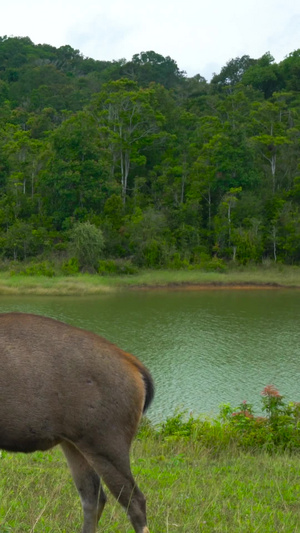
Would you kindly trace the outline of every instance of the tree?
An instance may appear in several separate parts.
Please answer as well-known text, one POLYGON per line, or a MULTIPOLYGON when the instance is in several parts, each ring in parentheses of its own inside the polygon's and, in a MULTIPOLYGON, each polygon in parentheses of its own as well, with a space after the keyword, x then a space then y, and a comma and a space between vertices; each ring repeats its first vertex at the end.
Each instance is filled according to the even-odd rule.
POLYGON ((47 250, 46 241, 59 238, 63 248, 67 233, 78 222, 90 222, 101 228, 105 237, 105 255, 117 258, 133 255, 139 265, 158 266, 196 260, 203 253, 219 251, 227 258, 235 257, 241 263, 267 256, 288 262, 300 261, 298 244, 300 195, 299 177, 300 99, 299 93, 300 51, 296 50, 278 65, 269 53, 256 60, 247 56, 231 59, 209 83, 199 75, 187 79, 174 60, 151 51, 135 54, 129 63, 124 59, 108 62, 84 58, 78 51, 67 45, 57 49, 49 45, 35 45, 27 38, 4 38, 0 39, 0 229, 2 248, 7 257, 20 259, 47 250), (39 236, 46 232, 45 242, 39 236))
POLYGON ((105 162, 102 158, 102 152, 97 131, 94 121, 89 113, 81 111, 63 122, 53 133, 50 138, 51 146, 51 156, 40 183, 40 189, 47 212, 53 217, 56 226, 60 229, 67 217, 83 218, 87 217, 89 213, 101 211, 108 194, 113 188, 113 184, 108 184, 108 174, 105 168, 105 162))
POLYGON ((270 98, 275 91, 278 91, 283 88, 283 81, 277 64, 274 64, 274 59, 269 52, 267 52, 251 66, 247 69, 242 78, 242 83, 245 85, 249 85, 254 88, 262 91, 266 99, 270 98))
POLYGON ((286 90, 291 91, 300 91, 300 49, 297 49, 288 55, 279 65, 279 70, 285 85, 286 90))
POLYGON ((154 142, 158 135, 164 119, 162 114, 155 109, 155 91, 151 89, 140 89, 135 82, 124 79, 116 82, 112 82, 104 86, 103 91, 94 97, 91 111, 97 125, 102 146, 107 152, 110 162, 110 173, 112 177, 120 176, 121 186, 121 193, 124 205, 128 193, 130 172, 133 166, 140 167, 145 166, 146 158, 143 154, 143 148, 154 142))
POLYGON ((14 171, 19 173, 19 176, 22 181, 22 191, 24 195, 29 194, 32 200, 36 191, 36 181, 39 174, 44 166, 47 159, 46 144, 36 139, 32 139, 29 131, 22 131, 18 130, 14 134, 11 140, 4 145, 3 150, 7 156, 10 166, 14 171))
POLYGON ((251 114, 252 121, 251 128, 256 134, 251 137, 250 141, 256 148, 261 158, 267 162, 271 177, 271 189, 274 194, 280 184, 277 174, 278 161, 278 157, 282 156, 288 145, 292 144, 292 140, 289 137, 289 124, 287 108, 282 100, 274 103, 268 102, 257 103, 253 104, 253 110, 251 114))
POLYGON ((245 56, 235 58, 228 61, 219 74, 214 74, 211 81, 212 86, 231 88, 240 83, 242 79, 244 74, 247 70, 251 66, 255 65, 256 60, 252 59, 247 55, 243 55, 245 56))
POLYGON ((122 70, 127 77, 136 80, 141 86, 147 86, 152 82, 154 82, 162 85, 168 89, 178 86, 183 80, 184 72, 180 71, 176 62, 168 56, 165 57, 153 51, 148 51, 146 52, 142 52, 133 56, 131 62, 127 63, 123 66, 122 70))
POLYGON ((42 228, 36 229, 33 224, 17 220, 14 224, 9 227, 6 232, 3 232, 1 236, 1 245, 4 256, 5 256, 14 260, 23 260, 30 256, 34 256, 42 253, 45 249, 49 248, 51 243, 46 229, 42 228))
POLYGON ((215 219, 215 224, 218 247, 223 250, 226 254, 229 250, 233 249, 233 259, 235 259, 236 251, 236 247, 237 246, 233 245, 232 238, 233 223, 232 222, 232 211, 236 204, 238 200, 238 196, 242 190, 241 186, 240 187, 232 188, 225 194, 219 207, 219 212, 215 219))
POLYGON ((104 240, 102 230, 89 222, 78 222, 70 231, 70 250, 78 261, 80 268, 93 270, 97 269, 97 264, 102 255, 104 246, 104 240))
POLYGON ((125 221, 126 232, 128 236, 130 253, 134 255, 135 262, 140 266, 144 266, 152 268, 156 268, 165 264, 168 256, 168 237, 169 230, 166 218, 163 214, 149 207, 144 213, 140 208, 137 208, 132 215, 127 217, 125 221))

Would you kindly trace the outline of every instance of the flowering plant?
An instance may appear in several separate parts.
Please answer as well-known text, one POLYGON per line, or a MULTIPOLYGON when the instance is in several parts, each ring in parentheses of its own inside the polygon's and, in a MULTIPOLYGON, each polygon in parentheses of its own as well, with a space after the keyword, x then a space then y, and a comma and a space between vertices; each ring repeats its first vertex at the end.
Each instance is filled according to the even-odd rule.
POLYGON ((265 446, 268 450, 278 446, 285 448, 300 448, 300 404, 295 402, 286 403, 283 397, 279 392, 274 385, 267 385, 263 390, 261 394, 262 408, 266 413, 266 417, 259 416, 255 416, 253 406, 245 400, 234 409, 228 404, 221 405, 220 418, 234 428, 240 444, 249 446, 265 446))

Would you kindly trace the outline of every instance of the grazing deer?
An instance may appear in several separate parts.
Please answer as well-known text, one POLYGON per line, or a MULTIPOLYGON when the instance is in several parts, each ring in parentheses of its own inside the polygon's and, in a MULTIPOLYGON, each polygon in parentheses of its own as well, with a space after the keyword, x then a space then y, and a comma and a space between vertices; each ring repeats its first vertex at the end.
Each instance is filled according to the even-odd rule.
POLYGON ((101 477, 109 489, 126 510, 136 533, 148 533, 145 499, 135 482, 130 469, 129 450, 143 412, 147 409, 154 395, 154 387, 150 373, 139 360, 94 333, 48 318, 31 314, 8 313, 0 315, 0 448, 11 452, 32 452, 38 450, 47 450, 58 444, 62 446, 81 500, 84 517, 82 533, 95 533, 106 501, 106 497, 100 481, 101 477))

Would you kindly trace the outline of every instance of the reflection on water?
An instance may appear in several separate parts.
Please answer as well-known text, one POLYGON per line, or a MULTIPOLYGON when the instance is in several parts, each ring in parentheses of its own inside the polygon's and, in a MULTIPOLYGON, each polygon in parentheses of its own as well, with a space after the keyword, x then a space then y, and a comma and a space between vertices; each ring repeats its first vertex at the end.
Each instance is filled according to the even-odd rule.
POLYGON ((233 291, 232 290, 188 292, 181 291, 125 292, 89 297, 0 297, 0 313, 14 310, 44 314, 96 332, 136 355, 150 368, 156 382, 156 398, 149 412, 150 417, 157 421, 173 413, 177 407, 198 413, 217 413, 219 404, 230 402, 233 406, 245 399, 260 408, 260 392, 266 384, 274 384, 287 399, 300 401, 300 355, 299 330, 300 292, 289 290, 233 291))

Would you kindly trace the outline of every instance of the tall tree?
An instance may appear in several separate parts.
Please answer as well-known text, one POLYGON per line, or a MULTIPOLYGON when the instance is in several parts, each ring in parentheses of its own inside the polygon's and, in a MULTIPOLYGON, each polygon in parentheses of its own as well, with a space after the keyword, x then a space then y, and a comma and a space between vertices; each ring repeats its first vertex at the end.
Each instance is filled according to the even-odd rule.
POLYGON ((252 121, 250 126, 254 134, 251 138, 251 140, 263 162, 266 162, 268 170, 267 175, 271 176, 271 189, 274 194, 282 184, 282 178, 280 179, 278 175, 278 165, 286 149, 293 142, 290 137, 292 130, 289 125, 288 115, 288 111, 284 101, 273 102, 267 101, 253 104, 253 110, 251 114, 252 121))
POLYGON ((53 133, 50 138, 52 149, 51 156, 42 178, 40 188, 47 211, 55 220, 57 227, 61 228, 64 220, 69 217, 82 218, 86 217, 89 213, 101 211, 108 193, 114 186, 107 181, 107 174, 102 156, 102 151, 99 141, 97 129, 93 120, 89 113, 82 111, 63 122, 53 133))
POLYGON ((133 167, 143 167, 146 161, 146 157, 143 152, 143 148, 154 142, 157 138, 164 119, 163 115, 155 109, 155 89, 140 89, 136 83, 125 79, 116 82, 112 82, 105 85, 100 93, 94 96, 91 107, 91 111, 97 125, 101 143, 110 160, 110 172, 112 177, 120 176, 122 200, 125 205, 129 188, 133 189, 133 183, 129 184, 130 172, 133 167))

